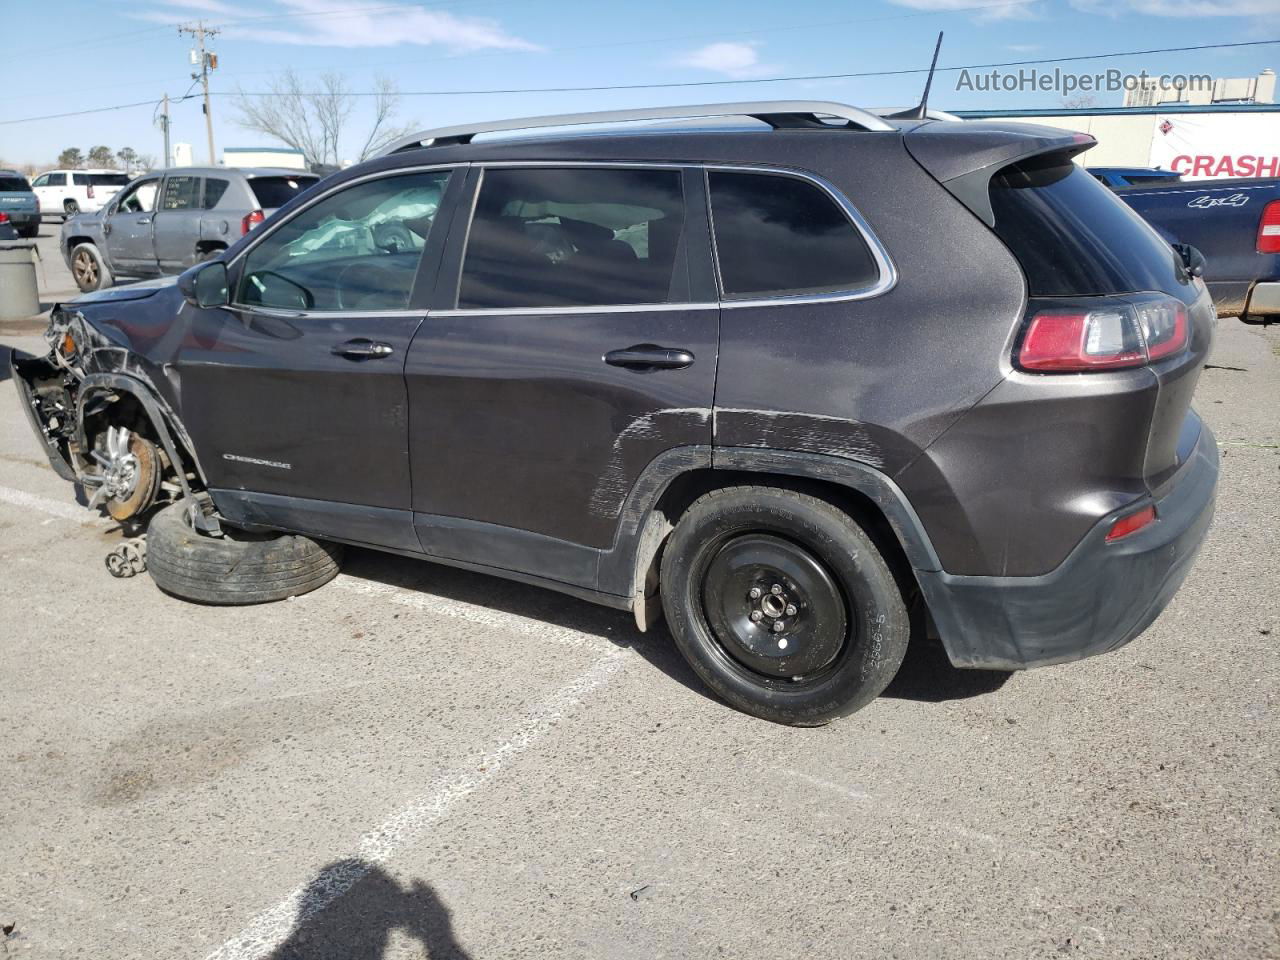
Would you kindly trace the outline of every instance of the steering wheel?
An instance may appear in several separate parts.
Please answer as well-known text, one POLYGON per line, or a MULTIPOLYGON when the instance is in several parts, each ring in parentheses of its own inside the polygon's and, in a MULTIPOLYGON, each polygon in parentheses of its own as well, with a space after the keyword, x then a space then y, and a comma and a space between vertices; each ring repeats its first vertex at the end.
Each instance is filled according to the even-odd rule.
POLYGON ((403 279, 398 272, 378 262, 377 258, 366 258, 341 269, 335 281, 335 292, 338 308, 345 310, 378 310, 387 308, 387 295, 397 293, 403 284, 403 279))

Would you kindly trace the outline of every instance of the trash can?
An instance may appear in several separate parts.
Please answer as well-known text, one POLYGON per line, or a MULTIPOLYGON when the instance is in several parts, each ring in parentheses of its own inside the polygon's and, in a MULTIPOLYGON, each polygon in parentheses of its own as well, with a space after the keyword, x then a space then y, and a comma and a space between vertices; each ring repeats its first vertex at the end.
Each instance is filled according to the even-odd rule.
POLYGON ((0 241, 0 320, 20 319, 35 316, 41 312, 35 263, 37 256, 35 240, 0 241))

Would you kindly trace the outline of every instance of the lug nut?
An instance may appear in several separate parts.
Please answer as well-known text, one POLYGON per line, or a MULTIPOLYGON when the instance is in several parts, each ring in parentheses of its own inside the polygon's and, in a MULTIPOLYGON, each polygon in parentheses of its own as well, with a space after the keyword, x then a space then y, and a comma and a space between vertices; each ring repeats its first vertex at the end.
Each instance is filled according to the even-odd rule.
POLYGON ((749 592, 749 597, 754 600, 759 599, 762 595, 762 590, 758 587, 752 587, 749 592))
POLYGON ((783 591, 783 587, 779 584, 775 584, 770 588, 770 592, 774 595, 781 595, 783 591))
POLYGON ((785 629, 785 624, 780 620, 773 622, 772 628, 773 632, 778 633, 785 629))
POLYGON ((762 611, 755 610, 750 613, 750 618, 752 622, 759 622, 763 617, 762 611))
POLYGON ((785 614, 788 616, 792 616, 796 615, 797 611, 797 607, 793 604, 788 604, 785 609, 785 614))

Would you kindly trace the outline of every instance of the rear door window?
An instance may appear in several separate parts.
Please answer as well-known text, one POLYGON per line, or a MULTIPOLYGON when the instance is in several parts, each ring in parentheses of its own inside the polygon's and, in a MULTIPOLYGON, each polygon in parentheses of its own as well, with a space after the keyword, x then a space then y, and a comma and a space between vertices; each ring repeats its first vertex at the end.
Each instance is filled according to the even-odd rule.
POLYGON ((171 176, 166 179, 161 207, 163 211, 197 209, 200 198, 200 178, 196 176, 183 175, 179 176, 171 176))
POLYGON ((652 304, 687 300, 687 277, 676 267, 681 260, 685 217, 681 170, 675 169, 493 168, 485 170, 467 243, 458 299, 459 308, 516 309, 534 307, 577 307, 652 304))
POLYGON ((1022 265, 1031 296, 1086 296, 1148 291, 1175 292, 1184 285, 1173 249, 1140 216, 1081 167, 1060 155, 1047 155, 1007 167, 991 179, 990 194, 996 233, 1022 265))
POLYGON ((207 210, 212 209, 216 206, 229 187, 229 181, 221 178, 207 178, 205 182, 203 208, 207 210))
POLYGON ((284 205, 295 196, 315 183, 318 178, 313 176, 281 177, 253 177, 247 181, 260 207, 265 210, 273 210, 284 205))
POLYGON ((879 279, 879 268, 861 232, 828 193, 809 181, 783 175, 712 170, 708 172, 714 234, 722 291, 725 299, 747 299, 854 291, 873 285, 879 279))

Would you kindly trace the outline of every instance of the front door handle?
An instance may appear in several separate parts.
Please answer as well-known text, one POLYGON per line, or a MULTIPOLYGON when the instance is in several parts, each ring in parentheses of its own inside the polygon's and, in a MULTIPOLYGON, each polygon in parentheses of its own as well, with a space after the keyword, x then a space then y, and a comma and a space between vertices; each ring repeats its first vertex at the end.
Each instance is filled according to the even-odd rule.
POLYGON ((356 338, 334 346, 331 351, 335 355, 358 361, 389 356, 394 352, 393 347, 387 343, 374 341, 364 338, 356 338))
POLYGON ((640 344, 627 348, 614 350, 604 354, 604 362, 610 365, 633 369, 679 369, 690 365, 696 360, 692 353, 684 349, 662 347, 652 344, 640 344))

